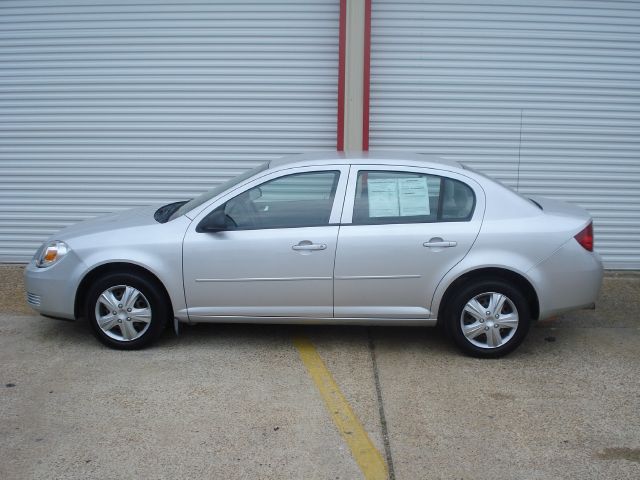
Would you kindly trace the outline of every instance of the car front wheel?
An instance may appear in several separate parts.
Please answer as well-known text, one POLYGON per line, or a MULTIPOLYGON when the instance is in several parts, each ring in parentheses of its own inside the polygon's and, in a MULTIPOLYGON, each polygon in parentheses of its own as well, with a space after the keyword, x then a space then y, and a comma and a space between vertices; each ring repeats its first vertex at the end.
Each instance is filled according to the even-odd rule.
POLYGON ((100 341, 111 348, 131 350, 143 348, 149 345, 159 337, 163 330, 168 317, 167 303, 155 284, 143 276, 121 273, 123 274, 111 274, 101 278, 89 289, 86 314, 95 335, 100 341))
POLYGON ((530 309, 526 300, 519 290, 501 280, 486 280, 474 282, 465 286, 455 295, 446 319, 446 326, 449 334, 460 349, 467 354, 478 357, 492 358, 503 356, 514 350, 524 339, 528 331, 531 319, 530 309))

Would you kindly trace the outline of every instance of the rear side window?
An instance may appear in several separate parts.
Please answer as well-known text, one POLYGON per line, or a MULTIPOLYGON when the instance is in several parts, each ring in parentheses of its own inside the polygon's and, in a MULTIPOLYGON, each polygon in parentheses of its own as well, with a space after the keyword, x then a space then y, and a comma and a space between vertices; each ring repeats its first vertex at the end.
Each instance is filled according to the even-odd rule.
POLYGON ((462 182, 448 178, 443 178, 443 188, 441 198, 442 205, 441 214, 439 221, 468 221, 472 216, 475 205, 475 196, 472 189, 467 185, 462 182))
POLYGON ((448 178, 411 172, 387 171, 360 171, 357 179, 353 218, 353 224, 421 223, 467 221, 471 218, 475 204, 475 197, 472 189, 462 182, 448 178))

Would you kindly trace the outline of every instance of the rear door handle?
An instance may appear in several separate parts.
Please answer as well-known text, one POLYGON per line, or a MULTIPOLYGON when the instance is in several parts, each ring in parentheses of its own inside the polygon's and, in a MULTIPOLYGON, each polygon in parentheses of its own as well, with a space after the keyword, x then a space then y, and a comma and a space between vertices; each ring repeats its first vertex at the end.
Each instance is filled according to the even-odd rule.
POLYGON ((296 251, 305 251, 324 250, 327 248, 327 244, 315 244, 308 241, 303 241, 296 245, 293 245, 291 248, 296 251))
POLYGON ((437 248, 445 248, 458 246, 456 241, 445 241, 441 239, 431 239, 430 241, 422 243, 424 247, 437 248))

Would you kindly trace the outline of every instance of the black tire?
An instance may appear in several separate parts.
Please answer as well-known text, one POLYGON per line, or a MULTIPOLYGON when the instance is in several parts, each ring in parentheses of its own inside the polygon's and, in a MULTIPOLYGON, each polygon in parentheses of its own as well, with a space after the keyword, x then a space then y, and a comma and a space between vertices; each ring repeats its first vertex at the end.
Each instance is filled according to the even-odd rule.
POLYGON ((152 344, 162 333, 168 321, 170 311, 169 304, 161 290, 154 281, 142 275, 127 273, 112 273, 98 279, 90 288, 87 295, 86 316, 97 339, 108 347, 123 350, 132 350, 144 348, 152 344), (115 307, 116 316, 106 308, 106 304, 98 301, 103 293, 111 293, 118 304, 115 307), (130 313, 127 313, 127 305, 118 301, 127 299, 118 295, 125 295, 125 291, 131 292, 130 313), (107 329, 101 328, 98 319, 97 314, 101 316, 104 327, 111 327, 107 329), (140 295, 136 294, 134 288, 140 295), (127 335, 132 339, 127 339, 127 335))
POLYGON ((499 279, 475 280, 464 285, 455 293, 445 316, 445 329, 448 335, 460 350, 471 356, 482 358, 495 358, 503 356, 511 352, 521 344, 528 332, 531 322, 531 315, 529 306, 523 294, 515 287, 499 279), (478 306, 482 306, 483 316, 473 315, 464 311, 466 305, 475 299, 478 306), (502 298, 491 294, 505 295, 506 299, 498 314, 496 309, 492 309, 490 316, 491 300, 502 298), (475 338, 468 339, 463 332, 463 323, 470 331, 469 335, 476 334, 475 338), (518 321, 516 327, 508 327, 513 324, 514 312, 517 316, 518 321))

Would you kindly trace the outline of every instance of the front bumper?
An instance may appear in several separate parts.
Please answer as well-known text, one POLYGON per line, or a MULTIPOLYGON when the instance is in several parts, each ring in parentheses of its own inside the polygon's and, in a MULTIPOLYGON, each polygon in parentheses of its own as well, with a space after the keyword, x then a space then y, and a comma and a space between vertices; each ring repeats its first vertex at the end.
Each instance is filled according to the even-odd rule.
POLYGON ((44 315, 67 319, 75 319, 74 308, 76 290, 85 269, 83 262, 71 251, 57 263, 49 267, 43 268, 38 268, 33 260, 26 266, 24 275, 27 303, 33 309, 44 315))

